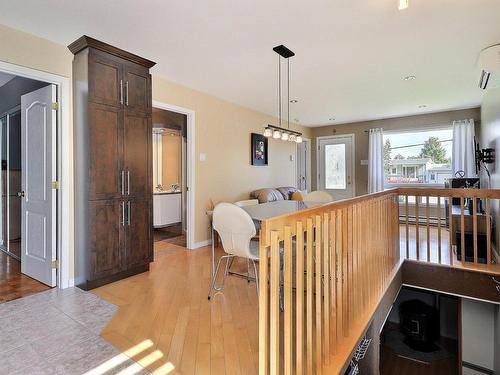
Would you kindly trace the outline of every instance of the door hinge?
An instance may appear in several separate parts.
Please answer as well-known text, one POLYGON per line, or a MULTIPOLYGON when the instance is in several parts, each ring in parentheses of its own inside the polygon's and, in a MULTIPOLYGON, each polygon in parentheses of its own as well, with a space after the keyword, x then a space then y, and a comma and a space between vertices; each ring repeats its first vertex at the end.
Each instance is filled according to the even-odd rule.
POLYGON ((54 269, 58 269, 59 267, 59 261, 57 260, 53 260, 52 263, 52 268, 54 269))
POLYGON ((54 110, 58 110, 59 108, 59 103, 57 102, 53 102, 52 105, 52 109, 54 110))
POLYGON ((61 189, 60 188, 60 184, 59 181, 53 181, 52 184, 52 189, 57 190, 61 189))

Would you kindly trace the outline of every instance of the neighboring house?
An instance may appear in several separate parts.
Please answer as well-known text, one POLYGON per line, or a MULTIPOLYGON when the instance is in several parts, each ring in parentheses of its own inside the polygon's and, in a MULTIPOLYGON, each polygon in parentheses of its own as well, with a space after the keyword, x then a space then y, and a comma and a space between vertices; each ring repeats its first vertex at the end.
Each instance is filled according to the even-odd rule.
POLYGON ((387 182, 392 183, 436 183, 443 184, 445 179, 452 177, 451 165, 447 164, 434 164, 430 158, 418 158, 414 159, 393 159, 388 162, 389 166, 388 171, 386 174, 387 182))

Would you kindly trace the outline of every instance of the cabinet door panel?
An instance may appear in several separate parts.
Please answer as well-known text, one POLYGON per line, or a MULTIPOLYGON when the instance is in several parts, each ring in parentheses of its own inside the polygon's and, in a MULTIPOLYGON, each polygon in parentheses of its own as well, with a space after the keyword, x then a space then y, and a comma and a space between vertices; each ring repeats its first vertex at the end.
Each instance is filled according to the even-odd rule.
POLYGON ((119 59, 112 57, 114 56, 103 54, 95 50, 91 52, 89 59, 89 100, 96 103, 118 107, 122 107, 123 93, 123 82, 120 84, 122 77, 122 64, 119 59))
POLYGON ((112 200, 108 201, 98 201, 90 202, 89 206, 90 228, 89 234, 90 238, 89 242, 90 250, 90 271, 91 279, 95 279, 111 275, 122 270, 123 266, 121 250, 124 242, 124 227, 121 223, 123 212, 122 202, 119 200, 112 200))
POLYGON ((152 137, 151 122, 151 118, 143 115, 136 115, 129 113, 124 113, 124 166, 127 173, 127 190, 126 194, 132 197, 149 197, 152 193, 152 181, 150 181, 151 175, 150 170, 152 161, 151 148, 152 137))
POLYGON ((151 79, 148 70, 126 65, 124 68, 125 101, 125 109, 132 111, 146 113, 151 111, 151 79))
POLYGON ((152 261, 153 248, 152 239, 151 206, 151 199, 135 199, 127 202, 127 206, 126 231, 127 229, 126 259, 127 267, 130 268, 146 264, 152 261))
POLYGON ((121 115, 120 110, 116 108, 92 104, 89 104, 89 193, 90 199, 104 199, 117 198, 121 196, 122 184, 122 177, 123 163, 122 165, 123 132, 120 119, 121 115))

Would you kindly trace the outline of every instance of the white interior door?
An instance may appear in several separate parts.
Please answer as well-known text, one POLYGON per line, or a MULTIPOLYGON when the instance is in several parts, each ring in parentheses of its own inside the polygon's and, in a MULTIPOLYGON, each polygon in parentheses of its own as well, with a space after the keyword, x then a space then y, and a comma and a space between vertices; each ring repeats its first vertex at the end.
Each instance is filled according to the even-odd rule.
POLYGON ((354 184, 354 135, 347 135, 345 136, 336 136, 324 138, 318 138, 318 189, 329 192, 333 196, 334 200, 338 200, 351 198, 355 195, 354 184))
POLYGON ((57 101, 55 85, 49 85, 21 97, 21 140, 22 194, 21 266, 21 270, 25 274, 50 286, 56 286, 56 270, 53 266, 53 262, 56 258, 55 212, 56 192, 52 187, 52 183, 55 179, 56 173, 55 141, 57 114, 51 105, 57 101))
POLYGON ((310 191, 310 185, 309 187, 310 179, 310 170, 309 172, 310 164, 310 143, 308 140, 304 140, 303 142, 297 145, 297 154, 296 158, 297 162, 297 188, 302 191, 310 191))

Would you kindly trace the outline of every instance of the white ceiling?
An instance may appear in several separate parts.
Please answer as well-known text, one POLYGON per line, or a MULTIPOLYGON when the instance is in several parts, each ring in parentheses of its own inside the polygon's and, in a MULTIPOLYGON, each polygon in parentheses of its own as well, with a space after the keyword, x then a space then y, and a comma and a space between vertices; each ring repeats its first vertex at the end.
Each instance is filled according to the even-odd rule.
POLYGON ((15 76, 13 75, 1 72, 0 73, 0 87, 1 87, 14 78, 15 76))
POLYGON ((478 54, 484 47, 500 42, 500 0, 410 0, 410 9, 398 12, 396 0, 279 0, 257 1, 157 0, 85 0, 71 1, 49 0, 28 0, 18 1, 0 0, 0 23, 32 33, 66 45, 84 33, 157 61, 153 73, 185 85, 266 113, 277 114, 277 56, 271 48, 283 43, 293 50, 291 94, 299 103, 292 105, 291 118, 298 118, 301 124, 314 126, 334 123, 328 118, 336 118, 336 123, 357 121, 477 106, 481 103, 482 92, 477 85, 479 74, 476 65, 478 54), (402 80, 407 75, 417 76, 415 81, 402 80))

